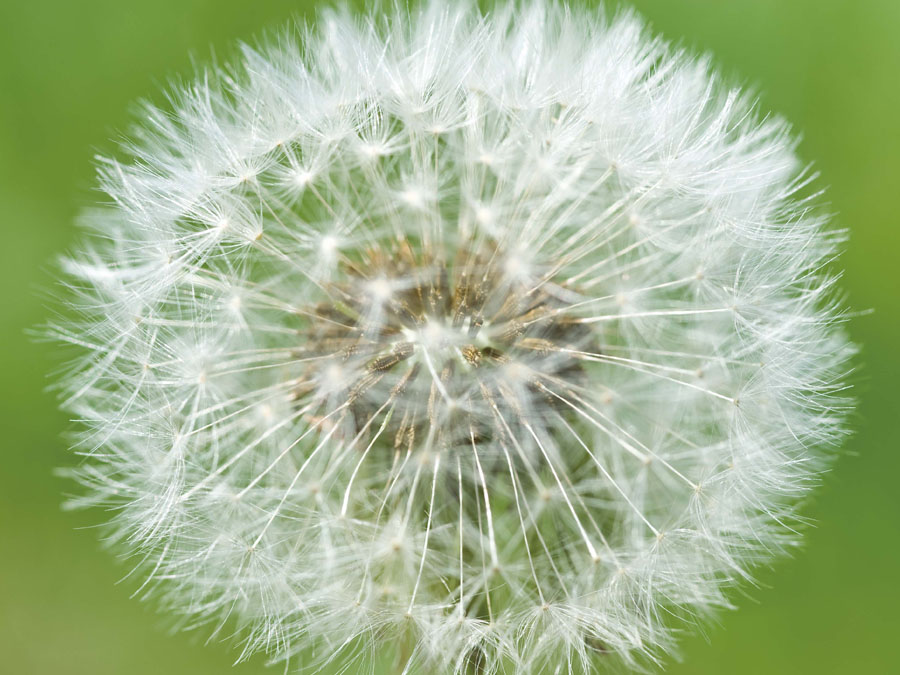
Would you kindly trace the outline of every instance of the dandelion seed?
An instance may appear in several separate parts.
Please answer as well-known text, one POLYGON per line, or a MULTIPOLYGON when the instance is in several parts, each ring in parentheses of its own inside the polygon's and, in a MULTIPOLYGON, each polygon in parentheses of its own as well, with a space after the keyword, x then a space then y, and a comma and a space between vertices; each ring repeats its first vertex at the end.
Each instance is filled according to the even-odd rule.
POLYGON ((534 0, 480 14, 472 4, 431 3, 362 20, 346 12, 325 13, 316 27, 245 52, 235 70, 210 72, 177 94, 172 113, 150 108, 129 161, 104 160, 99 171, 112 205, 91 220, 100 235, 86 251, 65 263, 79 320, 53 329, 81 353, 65 380, 66 404, 82 421, 81 504, 113 507, 112 540, 137 558, 143 586, 191 624, 235 621, 251 652, 318 664, 396 650, 398 672, 497 673, 580 672, 659 659, 671 650, 678 622, 726 605, 726 588, 793 540, 794 507, 845 431, 844 370, 852 350, 840 331, 832 279, 822 271, 838 240, 802 192, 808 181, 783 122, 756 114, 747 96, 727 89, 707 65, 650 36, 634 14, 605 15, 534 0))

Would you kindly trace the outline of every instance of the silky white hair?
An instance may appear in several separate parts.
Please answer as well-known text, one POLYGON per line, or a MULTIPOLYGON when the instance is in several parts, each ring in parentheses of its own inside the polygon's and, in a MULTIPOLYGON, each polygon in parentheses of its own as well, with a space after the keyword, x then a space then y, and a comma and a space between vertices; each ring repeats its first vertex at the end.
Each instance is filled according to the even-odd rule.
POLYGON ((304 665, 387 663, 407 673, 566 673, 651 663, 672 650, 674 632, 727 602, 726 588, 796 541, 796 506, 845 432, 844 376, 852 349, 839 329, 841 312, 827 268, 841 235, 829 231, 783 120, 758 115, 752 101, 711 72, 709 64, 649 34, 640 19, 531 0, 481 12, 471 3, 381 6, 379 13, 325 12, 316 23, 244 48, 235 66, 211 68, 171 95, 171 110, 147 106, 121 159, 101 159, 101 184, 111 203, 84 218, 93 232, 82 252, 65 260, 69 300, 80 318, 55 324, 52 332, 80 354, 64 378, 65 404, 79 419, 82 462, 73 473, 84 488, 72 505, 102 505, 111 511, 110 541, 132 557, 146 590, 191 627, 202 624, 243 637, 243 657, 259 651, 304 665))

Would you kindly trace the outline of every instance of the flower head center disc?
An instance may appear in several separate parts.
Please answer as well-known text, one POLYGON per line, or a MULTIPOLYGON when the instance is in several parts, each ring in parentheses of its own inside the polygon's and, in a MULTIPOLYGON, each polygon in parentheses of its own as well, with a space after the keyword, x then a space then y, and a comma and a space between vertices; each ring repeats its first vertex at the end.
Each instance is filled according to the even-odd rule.
POLYGON ((322 411, 337 411, 345 435, 362 436, 383 427, 389 428, 395 447, 412 449, 417 440, 427 439, 427 444, 443 448, 496 439, 512 433, 506 420, 521 418, 535 424, 558 412, 559 404, 546 389, 547 382, 564 379, 570 386, 578 381, 582 369, 574 355, 584 348, 591 332, 565 313, 566 299, 572 295, 521 259, 510 257, 492 242, 472 242, 446 249, 423 243, 414 244, 404 237, 370 247, 358 261, 342 260, 343 281, 327 286, 328 299, 313 306, 307 337, 312 355, 300 399, 316 401, 322 411))

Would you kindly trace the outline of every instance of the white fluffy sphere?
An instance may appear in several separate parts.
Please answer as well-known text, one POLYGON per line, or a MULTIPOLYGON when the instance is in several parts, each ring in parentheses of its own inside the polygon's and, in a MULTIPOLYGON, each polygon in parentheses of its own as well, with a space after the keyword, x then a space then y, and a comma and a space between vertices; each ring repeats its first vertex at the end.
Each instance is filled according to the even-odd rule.
POLYGON ((706 64, 651 36, 631 13, 616 17, 535 1, 481 13, 468 4, 432 3, 367 19, 340 12, 323 15, 315 27, 247 49, 234 69, 213 69, 174 95, 172 111, 148 108, 124 160, 102 161, 102 185, 112 203, 87 218, 97 235, 83 252, 65 262, 80 321, 58 325, 57 334, 81 349, 66 384, 68 406, 82 421, 81 503, 112 507, 113 541, 138 562, 145 584, 189 625, 235 621, 248 654, 263 649, 276 659, 364 659, 394 650, 397 667, 419 672, 573 673, 663 656, 679 623, 726 603, 724 589, 794 540, 795 506, 843 431, 842 375, 851 349, 836 326, 839 315, 824 265, 835 249, 783 121, 758 115, 744 95, 725 86, 706 64))

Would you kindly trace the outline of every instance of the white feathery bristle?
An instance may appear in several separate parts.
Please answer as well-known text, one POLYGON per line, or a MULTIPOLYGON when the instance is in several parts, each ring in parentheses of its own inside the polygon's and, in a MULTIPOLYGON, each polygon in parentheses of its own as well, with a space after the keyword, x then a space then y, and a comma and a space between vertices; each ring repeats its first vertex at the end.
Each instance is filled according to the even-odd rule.
POLYGON ((81 421, 79 480, 86 489, 74 502, 112 509, 112 541, 136 559, 143 585, 189 625, 235 623, 245 650, 303 664, 386 657, 406 673, 567 673, 657 661, 671 651, 676 630, 727 602, 725 590, 796 540, 796 506, 843 435, 848 402, 843 379, 852 350, 839 329, 841 310, 825 267, 841 237, 827 231, 784 121, 759 115, 746 95, 725 85, 706 63, 648 34, 641 20, 532 0, 481 13, 470 3, 431 3, 359 17, 346 10, 323 14, 315 25, 244 49, 234 69, 213 69, 173 95, 173 111, 148 108, 124 159, 102 159, 99 174, 111 204, 86 218, 97 235, 87 249, 64 262, 77 319, 53 328, 80 352, 65 380, 66 405, 81 421))

